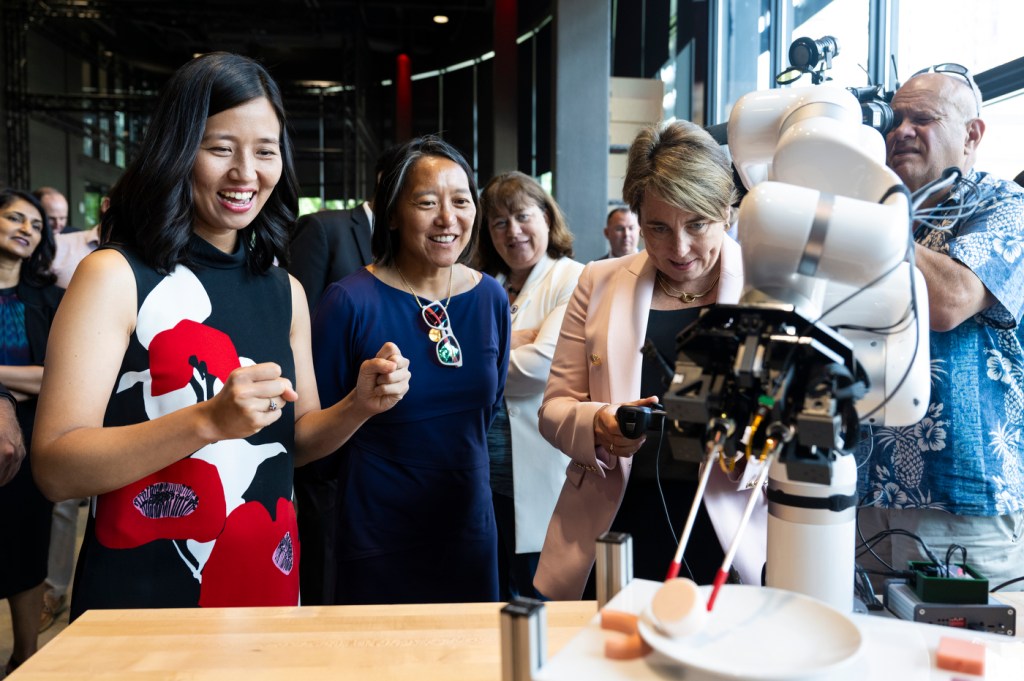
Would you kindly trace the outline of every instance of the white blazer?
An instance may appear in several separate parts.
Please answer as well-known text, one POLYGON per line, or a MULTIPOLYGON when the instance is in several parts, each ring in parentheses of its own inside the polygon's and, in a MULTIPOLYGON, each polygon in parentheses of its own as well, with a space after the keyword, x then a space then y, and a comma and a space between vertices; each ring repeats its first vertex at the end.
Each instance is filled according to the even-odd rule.
MULTIPOLYGON (((580 599, 595 557, 597 537, 609 529, 619 508, 633 459, 616 457, 595 444, 593 423, 598 411, 608 406, 639 399, 643 346, 655 283, 656 269, 645 253, 588 263, 566 312, 540 414, 540 431, 547 440, 572 458, 545 539, 534 583, 539 592, 552 599, 580 599)), ((760 467, 748 464, 740 480, 731 481, 717 469, 711 474, 704 501, 721 542, 727 547, 749 494, 747 486, 760 467)), ((762 496, 734 563, 745 583, 759 583, 766 550, 767 503, 762 496)), ((721 273, 717 303, 737 303, 743 286, 740 246, 727 235, 721 251, 721 273)))
MULTIPOLYGON (((504 393, 511 433, 516 545, 516 553, 539 552, 565 476, 564 471, 569 459, 543 439, 538 428, 538 414, 566 307, 576 286, 583 265, 567 257, 554 259, 545 254, 532 270, 511 308, 512 331, 538 328, 538 334, 533 343, 522 345, 511 351, 507 378, 504 393)), ((496 278, 504 285, 506 277, 499 274, 496 278)))

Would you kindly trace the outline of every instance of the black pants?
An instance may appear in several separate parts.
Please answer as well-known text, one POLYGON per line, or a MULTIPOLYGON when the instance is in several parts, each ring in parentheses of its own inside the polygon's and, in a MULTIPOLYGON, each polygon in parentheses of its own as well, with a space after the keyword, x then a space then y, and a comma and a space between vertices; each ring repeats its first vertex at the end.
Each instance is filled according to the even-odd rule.
POLYGON ((525 597, 539 599, 544 599, 533 587, 533 580, 539 559, 540 552, 516 554, 515 531, 514 498, 494 493, 492 497, 498 532, 498 561, 499 593, 502 601, 508 601, 517 597, 525 597))
MULTIPOLYGON (((672 479, 662 479, 661 484, 673 528, 671 532, 655 479, 638 478, 629 480, 623 501, 612 525, 612 531, 629 533, 633 537, 634 577, 659 581, 664 579, 678 545, 678 540, 696 492, 697 481, 672 479)), ((711 584, 724 558, 724 553, 703 503, 700 507, 684 556, 685 564, 680 571, 680 576, 689 576, 699 584, 711 584)))
POLYGON ((336 526, 338 482, 337 478, 327 474, 323 467, 317 467, 311 464, 295 470, 294 487, 297 506, 297 519, 301 544, 300 581, 301 605, 335 605, 335 584, 337 567, 335 530, 336 526))

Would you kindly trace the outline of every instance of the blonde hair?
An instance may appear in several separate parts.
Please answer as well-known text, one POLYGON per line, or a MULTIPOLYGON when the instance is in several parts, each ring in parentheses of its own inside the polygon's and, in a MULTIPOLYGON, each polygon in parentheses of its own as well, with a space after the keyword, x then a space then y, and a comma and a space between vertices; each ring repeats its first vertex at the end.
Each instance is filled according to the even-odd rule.
POLYGON ((736 191, 730 162, 719 144, 701 126, 685 121, 675 121, 644 128, 637 136, 630 147, 626 174, 623 186, 623 198, 642 221, 641 206, 646 195, 652 193, 667 203, 713 221, 727 220, 729 207, 736 201, 736 191))

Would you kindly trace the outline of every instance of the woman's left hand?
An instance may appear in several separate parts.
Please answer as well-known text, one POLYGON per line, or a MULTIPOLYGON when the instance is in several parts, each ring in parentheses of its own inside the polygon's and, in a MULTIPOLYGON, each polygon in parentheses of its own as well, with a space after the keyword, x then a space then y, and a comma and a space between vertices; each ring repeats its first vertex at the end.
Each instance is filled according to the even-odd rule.
POLYGON ((397 345, 391 342, 386 342, 374 358, 366 360, 361 365, 355 391, 358 403, 372 415, 387 411, 400 401, 408 391, 410 377, 409 360, 402 355, 397 345))

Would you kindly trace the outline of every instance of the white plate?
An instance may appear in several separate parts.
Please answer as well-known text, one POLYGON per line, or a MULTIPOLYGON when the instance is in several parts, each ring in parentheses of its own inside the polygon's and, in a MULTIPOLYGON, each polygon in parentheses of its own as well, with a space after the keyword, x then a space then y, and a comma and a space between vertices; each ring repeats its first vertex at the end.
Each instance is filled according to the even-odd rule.
MULTIPOLYGON (((772 588, 725 584, 721 590, 703 631, 684 638, 673 638, 662 635, 645 616, 640 619, 640 634, 653 649, 684 666, 715 678, 728 679, 791 680, 796 679, 835 678, 854 664, 863 643, 862 633, 850 618, 827 605, 804 595, 772 588)), ((711 587, 705 586, 701 590, 706 599, 709 595, 711 587)))

